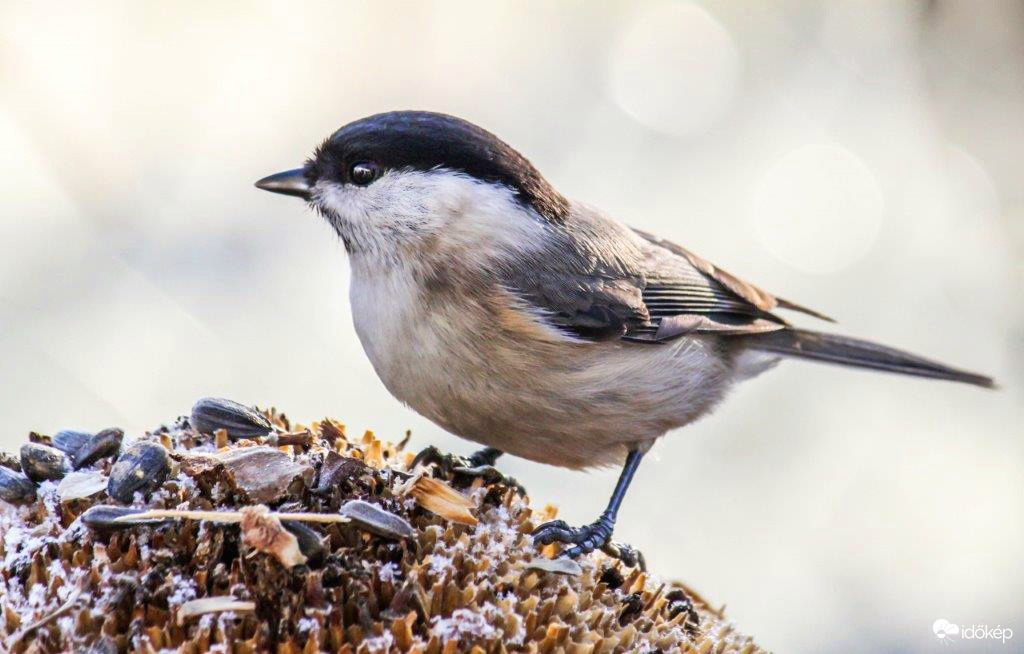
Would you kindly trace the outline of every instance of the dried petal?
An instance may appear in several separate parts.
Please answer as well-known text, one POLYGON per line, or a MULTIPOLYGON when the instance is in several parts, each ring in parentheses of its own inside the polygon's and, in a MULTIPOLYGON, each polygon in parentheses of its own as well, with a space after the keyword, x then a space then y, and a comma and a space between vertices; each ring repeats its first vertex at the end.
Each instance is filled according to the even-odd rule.
POLYGON ((351 519, 355 525, 369 532, 385 537, 395 539, 412 538, 415 534, 413 528, 404 518, 389 512, 374 504, 361 500, 350 500, 340 508, 339 513, 351 519))
POLYGON ((443 481, 422 474, 418 474, 405 483, 400 490, 401 493, 411 495, 420 506, 438 515, 451 521, 472 526, 479 523, 469 510, 476 507, 471 499, 455 490, 443 481))

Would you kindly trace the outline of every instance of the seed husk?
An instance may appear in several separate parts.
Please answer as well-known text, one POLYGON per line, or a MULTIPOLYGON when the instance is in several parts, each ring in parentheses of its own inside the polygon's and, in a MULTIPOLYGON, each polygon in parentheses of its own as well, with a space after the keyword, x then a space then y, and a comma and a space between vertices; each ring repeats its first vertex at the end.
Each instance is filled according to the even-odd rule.
POLYGON ((97 471, 90 471, 80 472, 76 471, 68 474, 61 480, 57 488, 57 492, 62 502, 86 498, 105 490, 107 485, 107 476, 97 471))
POLYGON ((374 504, 361 500, 350 500, 340 507, 339 513, 351 519, 355 525, 365 530, 383 537, 399 540, 413 537, 415 532, 410 524, 403 518, 387 511, 374 504))
POLYGON ((22 469, 28 478, 36 482, 61 479, 70 469, 69 461, 64 453, 56 448, 32 442, 23 444, 20 451, 21 465, 22 469))
POLYGON ((129 446, 120 456, 111 470, 106 491, 110 497, 122 503, 130 503, 136 491, 147 492, 157 489, 170 473, 170 459, 167 452, 161 445, 146 441, 138 441, 129 446))
POLYGON ((235 613, 252 613, 255 609, 255 603, 251 601, 240 601, 230 596, 218 596, 191 600, 184 603, 178 608, 178 624, 182 625, 189 618, 210 613, 229 611, 235 613))
POLYGON ((111 428, 100 431, 82 444, 72 457, 74 466, 76 470, 93 463, 103 458, 115 456, 120 452, 124 432, 117 428, 111 428))
POLYGON ((533 569, 558 574, 576 577, 582 575, 582 568, 577 562, 571 559, 563 557, 552 559, 540 557, 531 560, 526 566, 527 569, 533 569))
POLYGON ((60 450, 72 458, 82 445, 92 437, 92 433, 74 430, 61 430, 51 438, 52 446, 60 450))
POLYGON ((202 398, 196 402, 192 409, 190 423, 193 428, 202 433, 214 434, 218 429, 224 429, 232 440, 247 439, 259 439, 271 432, 273 428, 269 420, 255 409, 233 401, 221 398, 202 398))
POLYGON ((142 525, 152 525, 159 524, 169 521, 165 518, 155 518, 143 516, 135 520, 130 516, 145 514, 145 510, 141 509, 108 505, 97 505, 92 507, 80 516, 82 523, 93 530, 103 532, 126 529, 142 525))
POLYGON ((6 467, 0 467, 0 499, 12 504, 25 504, 35 501, 36 497, 36 486, 23 474, 10 469, 6 467))

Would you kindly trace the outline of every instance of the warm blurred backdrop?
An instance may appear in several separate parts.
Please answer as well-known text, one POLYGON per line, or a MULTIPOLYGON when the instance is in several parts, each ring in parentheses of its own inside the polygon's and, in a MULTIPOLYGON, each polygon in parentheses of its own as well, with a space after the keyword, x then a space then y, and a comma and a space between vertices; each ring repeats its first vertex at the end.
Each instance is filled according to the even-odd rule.
MULTIPOLYGON (((368 427, 393 438, 412 427, 414 448, 430 443, 466 453, 472 448, 393 401, 373 373, 351 328, 344 250, 325 224, 297 201, 256 191, 251 183, 263 175, 297 165, 335 128, 362 115, 399 108, 439 109, 478 122, 519 148, 566 194, 599 205, 624 221, 673 239, 765 288, 838 317, 841 329, 998 377, 1000 392, 791 362, 739 388, 716 415, 664 439, 642 466, 616 534, 644 550, 654 571, 689 582, 727 608, 740 627, 779 652, 940 651, 932 622, 999 625, 1019 631, 1009 643, 960 641, 956 651, 1023 652, 1024 358, 1024 7, 1018 2, 696 2, 320 3, 220 2, 25 3, 3 0, 0 9, 0 445, 11 450, 32 430, 119 425, 136 434, 188 409, 203 394, 283 407, 300 420, 336 415, 357 432, 368 427)), ((573 522, 589 521, 603 507, 617 472, 573 473, 512 459, 500 465, 573 522)))

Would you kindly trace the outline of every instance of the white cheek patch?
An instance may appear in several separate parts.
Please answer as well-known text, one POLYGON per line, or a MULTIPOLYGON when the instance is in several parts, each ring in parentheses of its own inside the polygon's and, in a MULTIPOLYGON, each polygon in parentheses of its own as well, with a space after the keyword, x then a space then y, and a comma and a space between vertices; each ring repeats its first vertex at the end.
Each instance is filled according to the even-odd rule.
POLYGON ((443 169, 428 171, 390 171, 365 188, 326 180, 317 181, 312 190, 312 199, 354 251, 391 260, 401 254, 416 254, 418 246, 430 239, 432 245, 462 255, 483 265, 484 259, 517 249, 527 249, 542 239, 545 223, 517 202, 512 191, 506 187, 481 182, 464 174, 443 169))

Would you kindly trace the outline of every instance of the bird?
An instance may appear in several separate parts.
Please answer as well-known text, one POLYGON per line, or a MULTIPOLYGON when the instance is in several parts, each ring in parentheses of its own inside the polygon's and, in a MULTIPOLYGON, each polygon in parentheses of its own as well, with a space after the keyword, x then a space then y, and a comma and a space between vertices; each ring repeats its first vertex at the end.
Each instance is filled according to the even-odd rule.
POLYGON ((392 395, 448 432, 485 446, 469 460, 490 466, 504 453, 573 470, 620 466, 621 472, 606 508, 594 522, 576 528, 558 519, 540 525, 532 532, 535 544, 561 543, 561 556, 573 558, 613 546, 612 537, 620 508, 643 457, 660 437, 711 412, 737 383, 774 367, 781 359, 796 358, 991 387, 993 379, 868 341, 796 327, 780 314, 788 311, 831 322, 827 315, 762 290, 678 244, 629 226, 598 209, 564 196, 518 151, 487 130, 458 117, 429 111, 390 111, 355 120, 334 131, 301 167, 259 179, 257 188, 302 199, 321 215, 343 241, 352 268, 349 292, 355 331, 376 373, 392 395))

